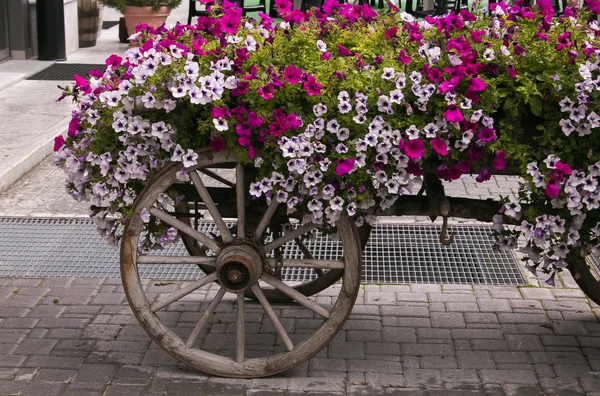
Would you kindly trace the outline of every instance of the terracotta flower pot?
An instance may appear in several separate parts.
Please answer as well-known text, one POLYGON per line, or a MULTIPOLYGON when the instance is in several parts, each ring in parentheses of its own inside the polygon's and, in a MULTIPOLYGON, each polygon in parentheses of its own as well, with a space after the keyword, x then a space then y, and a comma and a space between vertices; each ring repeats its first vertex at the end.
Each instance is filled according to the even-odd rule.
POLYGON ((124 13, 128 34, 131 35, 135 33, 135 29, 138 24, 143 23, 155 28, 158 27, 165 22, 170 13, 170 7, 163 6, 156 12, 152 11, 152 7, 146 7, 126 6, 124 13))

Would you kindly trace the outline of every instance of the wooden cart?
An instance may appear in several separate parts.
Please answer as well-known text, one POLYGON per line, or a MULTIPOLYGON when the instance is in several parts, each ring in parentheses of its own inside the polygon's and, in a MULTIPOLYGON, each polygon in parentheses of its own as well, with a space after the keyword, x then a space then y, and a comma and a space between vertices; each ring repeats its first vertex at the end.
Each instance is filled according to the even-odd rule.
MULTIPOLYGON (((326 260, 315 258, 302 238, 317 228, 316 224, 300 224, 284 233, 280 224, 291 222, 284 204, 251 199, 248 186, 253 177, 251 170, 239 164, 234 154, 226 151, 216 153, 208 149, 200 152, 197 166, 188 169, 191 182, 182 185, 175 174, 182 169, 182 163, 172 163, 161 170, 147 185, 134 203, 135 213, 146 208, 152 215, 178 230, 189 253, 187 257, 141 254, 138 248, 143 222, 138 216, 126 225, 121 247, 121 273, 125 292, 135 316, 155 342, 177 359, 199 370, 218 376, 248 378, 269 376, 293 368, 316 354, 330 343, 342 327, 351 312, 360 287, 362 249, 368 240, 370 229, 367 225, 358 229, 351 218, 341 217, 336 226, 343 248, 342 256, 326 260), (206 275, 198 280, 157 298, 156 293, 148 291, 140 279, 138 267, 158 264, 196 264, 206 275), (258 305, 247 298, 259 301, 278 337, 276 344, 267 352, 249 354, 246 348, 246 314, 256 315, 258 305), (204 340, 206 327, 226 295, 230 298, 237 299, 228 328, 231 348, 223 355, 216 354, 204 340), (304 334, 289 335, 279 319, 271 304, 292 301, 307 311, 308 317, 322 319, 304 334), (195 324, 188 328, 175 327, 167 316, 161 315, 161 310, 182 299, 186 300, 193 295, 200 299, 204 309, 196 312, 195 324), (286 267, 311 268, 317 277, 305 283, 288 285, 281 280, 281 269, 286 267), (210 213, 219 230, 219 236, 200 233, 194 225, 198 210, 210 213), (158 208, 155 203, 162 193, 174 190, 186 197, 171 211, 158 208), (339 281, 342 285, 331 290, 338 292, 332 306, 307 298, 325 289, 339 281), (304 254, 302 259, 285 259, 279 253, 279 248, 292 240, 304 254), (235 174, 234 182, 220 175, 224 168, 235 174), (207 187, 206 177, 227 187, 207 187), (235 227, 228 228, 223 218, 236 218, 235 227), (218 292, 205 294, 210 286, 218 292)), ((452 243, 452 237, 447 235, 447 218, 454 217, 490 222, 501 206, 497 201, 446 197, 440 180, 433 174, 425 174, 423 187, 417 195, 400 197, 394 207, 377 215, 441 216, 445 222, 439 242, 446 244, 452 243)), ((570 264, 569 269, 582 289, 593 301, 600 304, 600 280, 588 266, 584 258, 570 264)))

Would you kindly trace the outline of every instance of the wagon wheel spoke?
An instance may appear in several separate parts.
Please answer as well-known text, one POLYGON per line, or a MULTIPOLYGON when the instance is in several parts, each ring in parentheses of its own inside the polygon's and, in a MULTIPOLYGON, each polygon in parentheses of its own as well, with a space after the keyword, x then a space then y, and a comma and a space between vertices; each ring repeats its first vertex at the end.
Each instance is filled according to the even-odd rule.
POLYGON ((157 264, 177 264, 186 265, 193 264, 202 265, 215 266, 217 260, 213 257, 201 256, 170 256, 148 255, 143 255, 137 257, 137 264, 146 264, 150 265, 157 264))
POLYGON ((192 347, 200 335, 202 330, 206 325, 214 312, 216 307, 222 299, 226 291, 223 287, 221 287, 209 305, 203 313, 186 342, 186 347, 192 347))
POLYGON ((264 231, 265 231, 277 209, 280 203, 275 199, 273 199, 267 209, 265 213, 259 223, 254 232, 254 236, 256 240, 260 240, 264 231))
POLYGON ((180 299, 188 295, 207 284, 216 281, 217 278, 216 273, 211 273, 213 274, 208 275, 200 280, 189 285, 169 295, 162 299, 158 300, 152 304, 151 309, 152 312, 155 312, 180 299))
POLYGON ((245 195, 246 193, 244 179, 244 170, 243 165, 237 163, 236 168, 236 200, 238 221, 237 224, 237 238, 245 238, 245 195))
POLYGON ((308 223, 290 231, 277 239, 264 246, 265 254, 284 244, 320 226, 314 223, 308 223))
POLYGON ((228 186, 229 187, 234 188, 236 184, 232 182, 214 172, 209 170, 210 169, 202 168, 202 169, 198 169, 198 171, 206 175, 219 182, 228 186))
POLYGON ((304 306, 325 318, 328 318, 330 314, 329 310, 308 299, 308 298, 301 293, 297 291, 280 280, 278 278, 268 274, 263 274, 262 280, 274 287, 278 289, 304 306))
POLYGON ((263 307, 268 316, 272 323, 275 329, 288 351, 292 351, 294 346, 283 326, 279 320, 272 307, 266 298, 260 287, 256 284, 251 287, 251 289, 263 307))
MULTIPOLYGON (((306 259, 310 260, 314 260, 314 257, 311 251, 309 250, 300 237, 299 237, 294 239, 294 240, 296 244, 304 255, 306 259)), ((322 277, 324 274, 323 270, 319 268, 313 268, 313 270, 317 275, 318 277, 322 277)))
MULTIPOLYGON (((319 260, 297 259, 284 259, 280 264, 282 268, 290 267, 305 268, 311 268, 323 270, 324 269, 344 269, 345 267, 344 261, 340 260, 319 260)), ((272 259, 267 259, 270 265, 277 265, 276 260, 272 259)))
POLYGON ((224 242, 231 242, 233 238, 231 233, 224 221, 210 194, 205 185, 196 171, 190 172, 190 176, 196 189, 203 201, 207 209, 211 215, 218 227, 222 238, 224 242))
POLYGON ((245 319, 244 314, 245 306, 244 293, 237 293, 237 308, 236 331, 236 361, 241 363, 244 359, 245 345, 245 319))
POLYGON ((155 207, 151 207, 149 211, 153 215, 165 223, 171 226, 195 239, 216 253, 218 253, 220 250, 215 240, 206 235, 201 233, 194 229, 189 225, 184 223, 176 218, 161 210, 155 207))

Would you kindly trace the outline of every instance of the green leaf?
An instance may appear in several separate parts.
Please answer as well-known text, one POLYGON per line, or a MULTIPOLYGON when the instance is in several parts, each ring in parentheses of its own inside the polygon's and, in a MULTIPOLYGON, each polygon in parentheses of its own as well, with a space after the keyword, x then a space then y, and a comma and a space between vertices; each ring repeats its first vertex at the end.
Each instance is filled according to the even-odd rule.
POLYGON ((536 116, 541 116, 542 112, 543 106, 541 99, 537 97, 532 97, 529 99, 529 103, 531 108, 532 113, 536 116))

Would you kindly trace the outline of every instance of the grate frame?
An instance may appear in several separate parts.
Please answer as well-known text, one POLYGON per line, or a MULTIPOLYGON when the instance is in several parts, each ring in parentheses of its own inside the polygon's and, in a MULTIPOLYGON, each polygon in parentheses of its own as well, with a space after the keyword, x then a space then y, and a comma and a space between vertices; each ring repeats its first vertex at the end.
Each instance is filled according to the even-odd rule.
MULTIPOLYGON (((363 254, 363 282, 371 284, 411 284, 415 283, 493 285, 518 285, 526 283, 519 265, 512 252, 494 250, 490 227, 474 225, 460 225, 449 227, 456 233, 455 242, 449 246, 440 245, 439 240, 441 226, 408 224, 383 224, 375 227, 363 254)), ((0 217, 0 277, 119 277, 119 249, 109 246, 98 234, 92 221, 88 219, 24 218, 0 217)), ((157 266, 140 266, 141 277, 146 278, 170 280, 196 280, 204 275, 193 265, 161 265, 157 266)), ((340 241, 318 234, 304 243, 317 259, 336 259, 344 252, 340 241)), ((317 277, 311 269, 292 268, 283 270, 283 280, 293 282, 305 282, 317 277)), ((152 254, 171 255, 176 256, 188 254, 180 241, 152 254)), ((302 251, 291 241, 283 246, 283 257, 294 259, 303 259, 302 251)), ((209 221, 200 221, 198 231, 218 233, 216 225, 209 221)))
POLYGON ((77 74, 82 76, 86 76, 90 71, 96 69, 103 73, 107 66, 103 64, 91 64, 69 63, 56 63, 27 78, 27 80, 63 81, 74 81, 73 75, 77 74))

